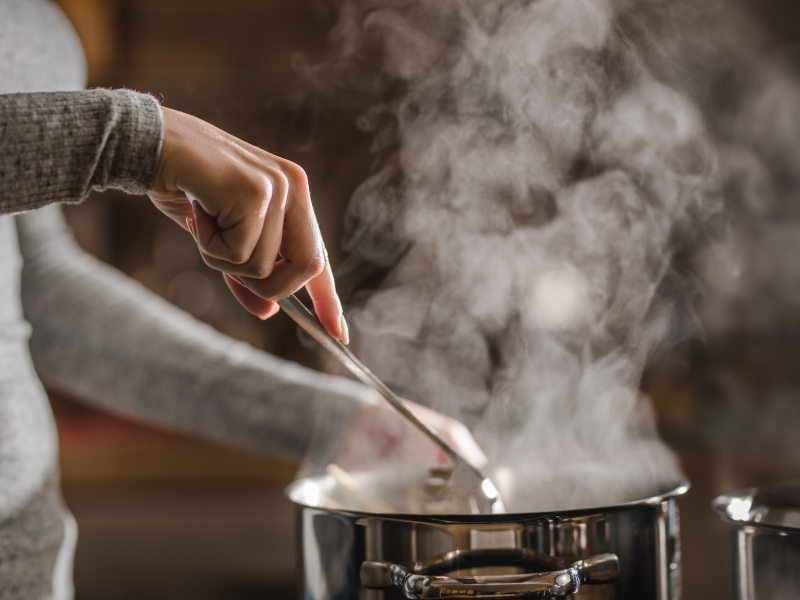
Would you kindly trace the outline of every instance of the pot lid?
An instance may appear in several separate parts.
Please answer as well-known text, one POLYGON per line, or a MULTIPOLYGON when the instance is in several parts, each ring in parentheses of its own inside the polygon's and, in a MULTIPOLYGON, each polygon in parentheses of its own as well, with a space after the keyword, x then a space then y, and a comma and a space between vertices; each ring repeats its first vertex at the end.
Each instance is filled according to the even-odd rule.
POLYGON ((737 524, 796 530, 800 531, 800 482, 789 482, 762 488, 752 488, 724 495, 715 499, 712 506, 719 516, 728 521, 737 524))

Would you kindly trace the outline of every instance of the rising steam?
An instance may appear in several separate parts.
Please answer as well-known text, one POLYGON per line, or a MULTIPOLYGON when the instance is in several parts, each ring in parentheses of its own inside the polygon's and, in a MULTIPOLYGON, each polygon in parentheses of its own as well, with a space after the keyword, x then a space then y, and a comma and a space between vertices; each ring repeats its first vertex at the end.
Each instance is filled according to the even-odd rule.
POLYGON ((362 117, 359 125, 373 133, 378 168, 354 195, 347 216, 347 245, 353 273, 382 272, 381 285, 357 296, 351 313, 359 350, 372 368, 405 395, 465 421, 487 451, 511 511, 595 505, 641 497, 681 479, 674 456, 658 439, 649 402, 637 390, 649 352, 692 328, 685 309, 688 288, 671 267, 673 254, 687 234, 720 208, 717 155, 700 109, 688 94, 652 65, 637 35, 646 30, 634 7, 606 0, 347 0, 335 33, 342 57, 315 75, 363 89, 379 99, 362 117))

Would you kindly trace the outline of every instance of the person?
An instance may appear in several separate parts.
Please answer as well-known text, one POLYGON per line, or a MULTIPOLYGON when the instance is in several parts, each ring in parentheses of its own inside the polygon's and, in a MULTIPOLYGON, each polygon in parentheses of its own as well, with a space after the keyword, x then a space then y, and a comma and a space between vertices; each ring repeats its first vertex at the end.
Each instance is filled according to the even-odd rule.
MULTIPOLYGON (((347 341, 348 331, 312 206, 306 176, 299 166, 243 142, 195 118, 161 107, 153 97, 128 90, 84 90, 85 66, 79 43, 62 12, 49 0, 0 0, 0 600, 72 598, 71 567, 77 527, 59 497, 55 424, 39 376, 50 385, 107 409, 230 443, 300 459, 314 447, 318 460, 347 460, 364 454, 441 461, 441 452, 418 435, 369 390, 355 382, 302 368, 233 340, 195 320, 79 249, 65 224, 58 204, 80 202, 93 190, 113 188, 150 196, 152 203, 193 235, 205 263, 223 272, 230 289, 247 310, 265 319, 278 311, 274 300, 306 286, 322 323, 334 337, 347 341)), ((483 457, 461 423, 417 405, 415 409, 478 463, 483 457)))

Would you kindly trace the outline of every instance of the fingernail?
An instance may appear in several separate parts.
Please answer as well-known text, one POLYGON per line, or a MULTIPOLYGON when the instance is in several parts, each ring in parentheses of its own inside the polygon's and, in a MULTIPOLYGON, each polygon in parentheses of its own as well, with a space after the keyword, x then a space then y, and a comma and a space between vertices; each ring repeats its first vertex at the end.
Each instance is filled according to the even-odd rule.
POLYGON ((349 345, 350 338, 349 337, 349 331, 347 323, 345 318, 343 314, 340 317, 340 326, 342 333, 342 341, 345 345, 349 345))

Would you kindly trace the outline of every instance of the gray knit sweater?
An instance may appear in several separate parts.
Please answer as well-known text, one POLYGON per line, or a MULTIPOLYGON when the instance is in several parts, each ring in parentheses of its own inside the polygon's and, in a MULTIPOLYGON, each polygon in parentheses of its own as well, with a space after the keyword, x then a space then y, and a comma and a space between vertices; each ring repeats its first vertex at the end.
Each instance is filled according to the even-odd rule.
POLYGON ((37 374, 54 386, 110 409, 252 448, 300 457, 312 443, 330 451, 355 411, 368 401, 368 391, 356 383, 320 374, 275 358, 226 337, 196 321, 117 272, 82 252, 74 243, 55 202, 80 202, 91 190, 115 187, 138 193, 147 189, 155 172, 162 132, 160 107, 151 97, 127 91, 76 91, 83 85, 85 70, 80 47, 64 17, 49 0, 0 0, 0 600, 70 599, 71 556, 75 540, 75 524, 62 505, 58 491, 57 442, 53 418, 37 374))

